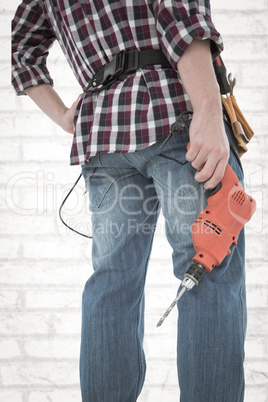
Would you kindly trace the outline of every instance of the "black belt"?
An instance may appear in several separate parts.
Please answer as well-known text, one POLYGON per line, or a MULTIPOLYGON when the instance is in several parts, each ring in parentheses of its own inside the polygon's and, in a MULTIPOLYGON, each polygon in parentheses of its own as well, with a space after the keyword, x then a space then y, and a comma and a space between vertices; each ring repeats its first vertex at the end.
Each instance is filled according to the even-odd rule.
POLYGON ((141 51, 136 50, 128 51, 123 50, 116 54, 111 61, 103 66, 100 71, 95 74, 88 84, 84 90, 86 92, 92 88, 96 88, 96 92, 100 91, 106 88, 118 80, 124 80, 128 75, 132 74, 140 68, 144 68, 149 65, 160 64, 164 64, 171 68, 172 67, 163 52, 159 49, 149 49, 141 51))

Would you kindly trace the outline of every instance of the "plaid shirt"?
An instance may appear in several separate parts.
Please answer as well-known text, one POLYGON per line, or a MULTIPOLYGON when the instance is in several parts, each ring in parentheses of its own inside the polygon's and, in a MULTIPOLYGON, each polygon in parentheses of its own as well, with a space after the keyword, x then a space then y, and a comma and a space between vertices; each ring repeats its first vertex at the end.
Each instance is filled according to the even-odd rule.
POLYGON ((83 89, 95 73, 121 50, 129 50, 162 49, 173 68, 161 65, 155 65, 140 69, 135 73, 130 75, 123 81, 117 81, 108 89, 102 91, 98 94, 84 92, 77 107, 74 120, 75 132, 71 153, 71 165, 89 163, 91 156, 104 152, 130 152, 142 149, 164 138, 169 134, 170 126, 182 111, 191 110, 191 105, 176 69, 177 62, 193 39, 211 39, 212 51, 214 58, 223 48, 221 38, 211 20, 209 0, 184 1, 168 0, 138 0, 134 1, 124 0, 66 0, 62 1, 48 0, 24 0, 18 8, 12 22, 12 82, 17 94, 23 94, 27 87, 48 83, 53 85, 53 81, 46 66, 48 51, 54 41, 58 41, 78 81, 83 89))

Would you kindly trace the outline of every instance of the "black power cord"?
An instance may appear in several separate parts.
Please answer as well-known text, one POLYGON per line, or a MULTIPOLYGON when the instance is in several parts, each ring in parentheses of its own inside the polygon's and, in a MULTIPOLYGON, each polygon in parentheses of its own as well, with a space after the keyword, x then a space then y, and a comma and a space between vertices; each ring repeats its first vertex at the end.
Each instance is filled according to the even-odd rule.
POLYGON ((66 196, 63 201, 59 209, 59 216, 62 222, 67 228, 76 233, 82 236, 87 238, 92 239, 92 236, 89 236, 82 233, 76 230, 71 227, 63 220, 62 215, 62 209, 66 201, 72 192, 79 181, 82 175, 82 173, 81 173, 78 178, 75 182, 71 189, 66 196))

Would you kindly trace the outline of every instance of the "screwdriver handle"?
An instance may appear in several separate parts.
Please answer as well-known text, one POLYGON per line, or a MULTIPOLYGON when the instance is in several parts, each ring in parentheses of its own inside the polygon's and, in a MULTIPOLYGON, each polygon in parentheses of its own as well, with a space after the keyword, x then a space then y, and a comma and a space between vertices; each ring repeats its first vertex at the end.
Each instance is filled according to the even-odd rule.
POLYGON ((213 63, 214 69, 218 83, 220 88, 220 92, 222 95, 231 93, 232 91, 232 89, 227 79, 227 71, 222 59, 220 55, 213 61, 213 63))

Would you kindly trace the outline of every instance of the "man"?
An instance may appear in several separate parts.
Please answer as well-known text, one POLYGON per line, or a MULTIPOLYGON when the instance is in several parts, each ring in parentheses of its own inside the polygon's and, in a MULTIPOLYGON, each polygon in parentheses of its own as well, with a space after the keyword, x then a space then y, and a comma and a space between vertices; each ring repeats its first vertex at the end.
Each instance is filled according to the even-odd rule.
MULTIPOLYGON (((194 254, 190 227, 200 210, 204 207, 209 193, 222 179, 228 159, 240 180, 243 176, 234 151, 229 154, 229 143, 234 144, 234 138, 228 124, 224 125, 220 95, 211 60, 223 49, 221 38, 211 20, 209 1, 136 0, 132 2, 125 0, 72 1, 24 0, 18 9, 13 21, 13 84, 18 94, 28 94, 46 114, 66 131, 74 135, 70 164, 80 164, 89 194, 93 233, 92 257, 94 273, 86 283, 83 295, 82 332, 80 363, 82 402, 135 402, 141 392, 145 376, 145 358, 142 345, 144 321, 144 284, 154 233, 160 206, 166 221, 166 235, 173 249, 174 274, 181 280, 194 254), (49 48, 56 39, 58 41, 84 92, 70 108, 66 107, 55 90, 45 63, 49 48), (128 51, 137 50, 143 54, 152 49, 162 49, 166 61, 152 61, 103 88, 88 84, 93 77, 122 50, 128 51), (186 132, 179 136, 173 136, 163 145, 172 124, 182 112, 193 112, 190 125, 190 149, 186 149, 189 138, 186 132)), ((204 278, 202 285, 191 291, 179 306, 178 333, 178 374, 182 402, 239 402, 243 400, 244 387, 243 366, 246 311, 244 273, 244 245, 242 232, 237 246, 218 268, 204 278)))

